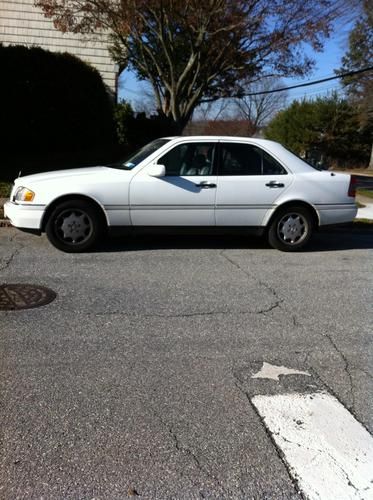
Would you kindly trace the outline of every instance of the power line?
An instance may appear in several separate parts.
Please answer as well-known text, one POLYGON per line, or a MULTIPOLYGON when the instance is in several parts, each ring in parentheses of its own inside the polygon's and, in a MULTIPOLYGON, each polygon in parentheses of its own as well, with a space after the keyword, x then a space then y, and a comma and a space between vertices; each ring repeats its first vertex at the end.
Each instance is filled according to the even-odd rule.
POLYGON ((373 65, 371 67, 339 74, 339 75, 318 80, 295 85, 266 91, 257 92, 245 94, 247 97, 268 94, 285 91, 297 88, 310 86, 317 84, 350 76, 352 76, 373 70, 373 65))
POLYGON ((296 88, 294 92, 289 93, 288 98, 291 99, 311 96, 323 94, 333 91, 338 89, 338 84, 339 83, 335 82, 325 86, 320 87, 305 89, 297 89, 296 88))
MULTIPOLYGON (((318 80, 304 83, 298 84, 291 86, 279 88, 274 89, 265 91, 255 92, 244 94, 244 97, 264 95, 295 89, 314 85, 326 82, 360 74, 373 70, 373 66, 369 67, 344 73, 330 77, 323 78, 318 80)), ((120 86, 120 90, 134 94, 140 95, 142 91, 125 88, 122 83, 120 86)), ((321 89, 320 92, 324 92, 321 89)))

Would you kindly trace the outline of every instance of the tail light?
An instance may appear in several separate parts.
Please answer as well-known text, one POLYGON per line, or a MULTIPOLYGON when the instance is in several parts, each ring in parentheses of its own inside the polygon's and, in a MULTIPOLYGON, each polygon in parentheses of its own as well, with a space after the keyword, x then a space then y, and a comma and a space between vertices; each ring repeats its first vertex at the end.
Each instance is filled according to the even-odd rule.
POLYGON ((350 181, 348 191, 348 196, 350 197, 354 197, 356 196, 357 180, 356 176, 352 175, 350 177, 350 181))

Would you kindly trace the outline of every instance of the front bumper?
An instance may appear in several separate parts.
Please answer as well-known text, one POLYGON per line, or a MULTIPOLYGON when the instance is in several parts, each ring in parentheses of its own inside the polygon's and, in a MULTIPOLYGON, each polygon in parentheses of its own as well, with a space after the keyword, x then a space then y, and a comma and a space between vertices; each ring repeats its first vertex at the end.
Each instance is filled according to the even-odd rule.
POLYGON ((4 214, 10 221, 13 226, 17 228, 27 230, 31 230, 31 232, 41 232, 41 227, 42 219, 45 209, 45 205, 17 204, 9 201, 4 204, 4 214))

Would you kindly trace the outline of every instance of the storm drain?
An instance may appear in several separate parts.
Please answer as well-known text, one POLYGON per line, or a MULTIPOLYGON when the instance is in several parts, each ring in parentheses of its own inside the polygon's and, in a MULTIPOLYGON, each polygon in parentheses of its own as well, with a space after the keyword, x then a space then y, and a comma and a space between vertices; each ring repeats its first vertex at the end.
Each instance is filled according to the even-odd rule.
POLYGON ((4 284, 0 286, 0 310, 16 310, 34 308, 48 304, 56 298, 56 293, 50 289, 42 286, 26 284, 4 284))

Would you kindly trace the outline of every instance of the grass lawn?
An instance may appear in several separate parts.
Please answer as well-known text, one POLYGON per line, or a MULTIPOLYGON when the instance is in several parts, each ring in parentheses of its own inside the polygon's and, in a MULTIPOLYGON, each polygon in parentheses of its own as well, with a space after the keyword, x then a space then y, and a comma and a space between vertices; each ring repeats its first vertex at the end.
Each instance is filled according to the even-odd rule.
POLYGON ((357 194, 359 194, 365 197, 372 198, 373 200, 373 190, 371 190, 359 188, 358 190, 357 188, 357 194))

